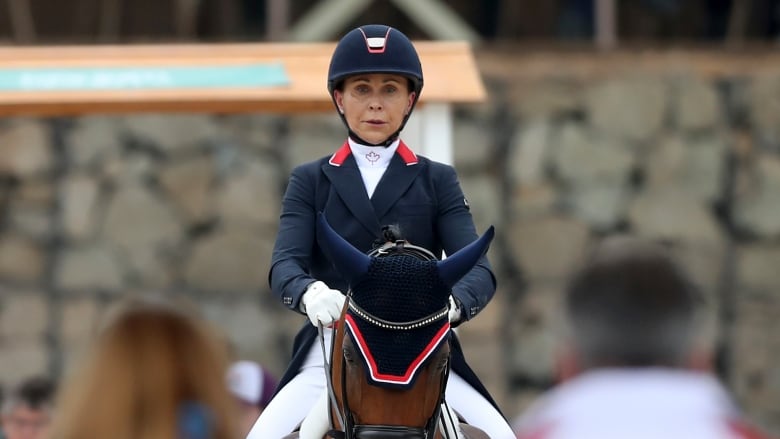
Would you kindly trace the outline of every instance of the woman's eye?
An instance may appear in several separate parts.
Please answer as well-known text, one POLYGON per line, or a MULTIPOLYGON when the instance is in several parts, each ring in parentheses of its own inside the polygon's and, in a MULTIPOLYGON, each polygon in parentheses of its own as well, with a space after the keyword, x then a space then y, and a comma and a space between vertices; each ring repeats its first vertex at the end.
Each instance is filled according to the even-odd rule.
POLYGON ((386 86, 385 88, 385 92, 389 94, 393 94, 393 93, 397 92, 397 87, 393 86, 386 86))
POLYGON ((362 86, 358 86, 354 89, 359 93, 362 94, 368 93, 369 89, 367 86, 361 85, 362 86))

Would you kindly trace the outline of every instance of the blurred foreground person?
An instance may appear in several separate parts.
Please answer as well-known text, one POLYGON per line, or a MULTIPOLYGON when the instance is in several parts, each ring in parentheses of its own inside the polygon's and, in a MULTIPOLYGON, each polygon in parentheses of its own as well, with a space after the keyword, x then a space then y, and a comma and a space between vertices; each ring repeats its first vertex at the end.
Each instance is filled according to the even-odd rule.
POLYGON ((566 346, 558 364, 564 382, 541 398, 515 424, 519 439, 742 439, 763 437, 748 427, 733 405, 727 392, 709 370, 709 351, 702 348, 702 327, 699 314, 702 303, 698 291, 662 247, 628 237, 614 237, 605 239, 571 281, 565 293, 566 346))
POLYGON ((125 304, 116 311, 99 334, 84 363, 76 366, 75 373, 66 383, 53 428, 52 439, 238 439, 235 405, 225 385, 227 362, 227 349, 204 322, 169 305, 150 301, 138 301, 125 304))
POLYGON ((244 360, 235 362, 230 366, 227 377, 228 387, 239 406, 239 425, 241 435, 246 436, 265 407, 270 402, 278 383, 275 377, 258 363, 244 360))
POLYGON ((42 439, 48 437, 49 429, 53 414, 56 386, 53 381, 45 377, 33 377, 24 381, 10 392, 2 407, 2 437, 6 439, 42 439))

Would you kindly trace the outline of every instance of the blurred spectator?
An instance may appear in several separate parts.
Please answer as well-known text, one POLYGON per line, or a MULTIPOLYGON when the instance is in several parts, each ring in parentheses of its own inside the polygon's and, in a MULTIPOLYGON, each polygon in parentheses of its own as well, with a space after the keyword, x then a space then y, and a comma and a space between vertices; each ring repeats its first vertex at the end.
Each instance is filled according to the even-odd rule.
POLYGON ((709 370, 709 352, 702 352, 701 320, 699 314, 702 303, 699 293, 692 283, 662 248, 633 238, 613 237, 606 240, 591 256, 584 267, 572 279, 565 293, 566 344, 559 366, 564 382, 537 401, 514 425, 520 438, 555 439, 610 439, 615 438, 650 439, 706 438, 711 439, 760 438, 741 419, 727 392, 709 370))
POLYGON ((228 388, 238 402, 240 409, 239 423, 242 435, 248 434, 257 419, 272 397, 278 383, 275 377, 259 364, 252 361, 239 361, 231 365, 228 371, 228 388))
POLYGON ((170 304, 143 300, 123 304, 114 312, 98 336, 83 364, 75 367, 74 373, 65 384, 58 414, 53 425, 53 439, 111 438, 116 439, 238 439, 235 405, 225 385, 227 362, 226 348, 203 320, 175 308, 170 304))
POLYGON ((53 381, 45 377, 33 377, 24 381, 17 387, 12 389, 2 406, 2 428, 5 439, 40 439, 48 437, 49 428, 52 417, 56 387, 53 381))

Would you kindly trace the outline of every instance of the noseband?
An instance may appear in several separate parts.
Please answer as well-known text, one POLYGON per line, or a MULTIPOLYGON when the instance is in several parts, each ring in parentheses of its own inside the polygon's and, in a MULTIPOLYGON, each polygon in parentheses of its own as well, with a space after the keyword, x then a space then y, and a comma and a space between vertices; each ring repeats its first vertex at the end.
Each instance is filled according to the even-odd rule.
MULTIPOLYGON (((334 390, 330 377, 332 370, 332 361, 328 368, 327 377, 331 403, 334 407, 344 431, 330 430, 327 435, 335 439, 434 439, 441 411, 450 367, 449 360, 441 376, 440 393, 435 409, 423 427, 416 427, 381 425, 355 425, 353 413, 349 406, 347 394, 346 368, 342 357, 341 382, 341 391, 343 406, 340 411, 334 395, 334 390)), ((351 301, 351 292, 348 292, 346 300, 350 309, 372 324, 399 330, 405 330, 434 323, 442 318, 447 318, 447 308, 412 322, 390 322, 373 315, 367 312, 351 301)), ((437 259, 431 252, 424 248, 412 245, 403 240, 394 240, 372 250, 368 255, 372 257, 382 257, 392 255, 409 255, 425 261, 431 261, 437 259)), ((332 418, 332 412, 328 410, 331 417, 331 425, 335 425, 332 418)), ((331 345, 331 352, 335 351, 331 345)), ((323 344, 323 357, 325 348, 323 344)))

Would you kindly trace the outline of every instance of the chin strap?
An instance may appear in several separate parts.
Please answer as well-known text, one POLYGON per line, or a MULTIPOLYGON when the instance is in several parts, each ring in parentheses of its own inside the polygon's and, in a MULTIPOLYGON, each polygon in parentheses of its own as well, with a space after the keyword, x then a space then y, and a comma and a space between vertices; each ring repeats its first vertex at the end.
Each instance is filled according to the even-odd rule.
POLYGON ((350 129, 348 131, 348 136, 354 141, 360 144, 370 146, 378 146, 387 147, 391 145, 395 140, 397 140, 400 134, 400 130, 395 133, 383 142, 377 143, 372 143, 367 141, 363 139, 355 133, 350 129))

